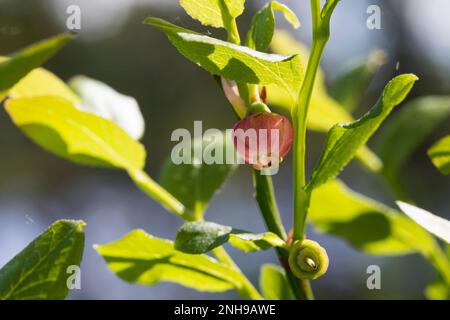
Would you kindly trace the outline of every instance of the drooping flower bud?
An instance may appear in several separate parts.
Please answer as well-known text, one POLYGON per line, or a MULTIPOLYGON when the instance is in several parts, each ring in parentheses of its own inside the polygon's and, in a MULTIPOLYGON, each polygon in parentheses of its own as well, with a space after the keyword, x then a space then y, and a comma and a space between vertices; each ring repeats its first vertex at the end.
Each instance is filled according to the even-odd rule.
POLYGON ((269 168, 275 164, 281 162, 283 157, 289 152, 293 142, 294 131, 291 123, 288 118, 275 113, 261 112, 249 116, 238 122, 233 129, 233 140, 238 154, 244 158, 245 162, 253 165, 255 169, 260 170, 265 168, 269 168))

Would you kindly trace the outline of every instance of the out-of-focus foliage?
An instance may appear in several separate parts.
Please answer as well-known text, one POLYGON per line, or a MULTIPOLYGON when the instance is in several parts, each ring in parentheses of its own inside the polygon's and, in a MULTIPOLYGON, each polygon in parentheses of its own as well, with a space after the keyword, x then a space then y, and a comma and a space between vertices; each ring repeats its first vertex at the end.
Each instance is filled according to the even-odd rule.
POLYGON ((389 177, 394 178, 399 174, 401 169, 412 154, 425 140, 428 135, 449 118, 450 114, 450 97, 444 96, 428 96, 412 100, 401 107, 401 108, 392 118, 388 125, 383 128, 380 135, 376 141, 376 150, 383 162, 383 171, 389 177))
POLYGON ((450 174, 450 135, 443 138, 439 141, 432 147, 428 150, 428 154, 431 159, 437 168, 445 175, 450 174))
POLYGON ((309 218, 319 230, 343 238, 353 246, 370 254, 391 255, 407 254, 413 252, 420 252, 426 254, 434 250, 435 243, 430 235, 412 221, 397 211, 371 199, 350 190, 340 181, 333 180, 317 188, 313 191, 309 213, 309 218))
POLYGON ((293 300, 294 298, 291 290, 288 283, 284 270, 280 267, 276 265, 272 264, 265 264, 261 267, 260 276, 260 288, 263 295, 266 299, 271 300, 293 300))
POLYGON ((235 160, 236 155, 230 135, 217 131, 191 141, 190 137, 176 137, 184 140, 179 142, 180 149, 176 146, 172 151, 172 155, 166 159, 161 172, 161 185, 169 191, 197 216, 202 216, 214 194, 218 192, 225 182, 233 173, 236 168, 235 160), (191 163, 188 162, 175 164, 173 161, 174 157, 189 159, 191 163), (206 163, 203 159, 203 155, 207 155, 213 163, 206 163), (229 164, 221 163, 224 158, 229 159, 229 164), (190 154, 182 154, 187 151, 190 154), (218 162, 214 161, 218 158, 218 162))

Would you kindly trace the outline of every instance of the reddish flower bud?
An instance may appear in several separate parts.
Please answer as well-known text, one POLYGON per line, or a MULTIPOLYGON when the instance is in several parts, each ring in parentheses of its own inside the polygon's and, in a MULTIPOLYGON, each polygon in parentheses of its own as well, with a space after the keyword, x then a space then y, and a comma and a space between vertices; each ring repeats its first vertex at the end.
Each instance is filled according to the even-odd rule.
POLYGON ((281 162, 283 157, 290 151, 293 141, 294 130, 288 118, 278 114, 265 112, 255 114, 251 115, 238 122, 233 129, 233 141, 238 154, 244 158, 245 162, 253 165, 255 169, 259 170, 270 167, 276 162, 281 162))

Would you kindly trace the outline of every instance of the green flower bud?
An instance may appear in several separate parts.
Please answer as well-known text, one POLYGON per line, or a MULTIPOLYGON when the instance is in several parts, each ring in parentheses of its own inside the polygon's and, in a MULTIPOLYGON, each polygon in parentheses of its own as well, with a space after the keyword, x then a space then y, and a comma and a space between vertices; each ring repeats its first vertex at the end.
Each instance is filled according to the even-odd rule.
POLYGON ((290 249, 289 258, 289 265, 294 275, 301 279, 307 279, 311 280, 319 277, 326 273, 329 265, 329 259, 325 249, 316 242, 311 240, 303 240, 295 242, 290 249))

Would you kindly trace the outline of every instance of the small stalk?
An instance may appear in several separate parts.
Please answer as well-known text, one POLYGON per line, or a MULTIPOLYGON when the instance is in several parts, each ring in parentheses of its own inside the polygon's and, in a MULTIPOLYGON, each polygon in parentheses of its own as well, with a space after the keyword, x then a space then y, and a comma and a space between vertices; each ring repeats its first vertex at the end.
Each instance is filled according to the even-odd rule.
MULTIPOLYGON (((313 30, 313 38, 310 57, 309 58, 305 76, 302 87, 299 93, 297 104, 292 110, 292 115, 294 127, 294 161, 293 165, 294 181, 294 216, 293 237, 294 241, 301 240, 305 238, 307 216, 311 197, 311 190, 306 189, 306 131, 308 111, 313 91, 317 73, 323 53, 329 38, 330 32, 329 26, 331 15, 339 0, 328 0, 322 12, 321 7, 320 0, 311 0, 311 11, 313 30)), ((314 299, 311 287, 309 281, 305 280, 299 280, 300 286, 304 296, 308 299, 314 299)))
POLYGON ((286 241, 287 236, 284 228, 282 224, 280 215, 276 200, 272 181, 271 176, 267 175, 261 175, 261 172, 253 168, 253 177, 255 193, 255 198, 258 204, 268 230, 274 233, 286 241))
POLYGON ((140 169, 138 170, 129 170, 128 173, 132 179, 141 190, 155 200, 160 203, 171 212, 179 216, 183 219, 187 221, 193 221, 194 217, 192 213, 188 210, 187 210, 183 204, 165 189, 151 178, 147 173, 140 169))

